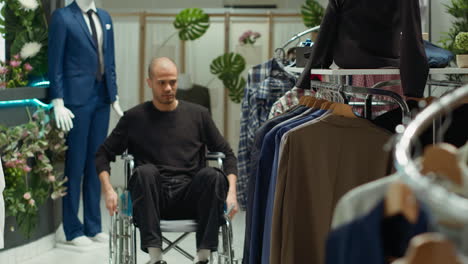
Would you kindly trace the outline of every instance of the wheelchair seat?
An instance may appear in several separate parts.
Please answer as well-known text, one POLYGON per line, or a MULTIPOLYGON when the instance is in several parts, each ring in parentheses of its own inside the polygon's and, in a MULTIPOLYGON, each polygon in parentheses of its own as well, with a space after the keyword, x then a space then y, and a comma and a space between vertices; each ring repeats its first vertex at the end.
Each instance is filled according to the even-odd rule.
POLYGON ((192 232, 196 232, 197 228, 197 222, 194 220, 161 220, 160 223, 161 231, 164 232, 182 232, 187 233, 192 232))
MULTIPOLYGON (((110 241, 109 246, 109 264, 137 264, 137 259, 136 228, 133 222, 132 215, 132 204, 129 192, 126 185, 119 201, 119 211, 111 219, 110 241)), ((178 245, 190 234, 197 231, 197 223, 194 219, 174 220, 167 220, 161 219, 160 226, 162 233, 183 233, 176 240, 172 241, 162 235, 163 242, 168 246, 162 248, 163 254, 174 249, 193 262, 194 257, 178 245)), ((211 256, 210 263, 216 258, 218 264, 235 264, 239 262, 234 257, 232 224, 230 219, 225 213, 224 218, 224 222, 219 233, 220 237, 220 246, 217 252, 217 257, 211 256)), ((132 174, 134 167, 134 161, 131 155, 125 153, 122 157, 125 163, 124 168, 126 183, 132 174)), ((222 169, 223 165, 224 153, 218 152, 211 152, 206 155, 206 161, 216 161, 218 168, 222 169)))

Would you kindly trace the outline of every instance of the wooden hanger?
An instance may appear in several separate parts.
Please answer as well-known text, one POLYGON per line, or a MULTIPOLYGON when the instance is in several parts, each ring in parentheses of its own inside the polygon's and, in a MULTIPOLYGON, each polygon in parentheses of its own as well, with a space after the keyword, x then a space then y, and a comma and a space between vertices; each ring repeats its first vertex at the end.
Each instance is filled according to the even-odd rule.
POLYGON ((411 239, 410 244, 405 257, 405 264, 459 264, 461 263, 458 258, 454 247, 452 243, 444 238, 443 236, 437 233, 426 233, 415 236, 411 239))
POLYGON ((422 159, 422 168, 421 172, 424 174, 427 174, 431 172, 445 177, 454 183, 458 184, 459 186, 463 186, 462 171, 458 163, 458 157, 457 148, 451 144, 445 143, 439 143, 439 144, 427 146, 424 151, 422 159))
POLYGON ((298 104, 301 105, 306 105, 304 103, 308 96, 303 96, 301 97, 300 98, 298 104))
POLYGON ((350 118, 358 118, 354 113, 351 106, 343 103, 333 103, 330 107, 330 109, 334 115, 338 115, 350 118))
POLYGON ((334 102, 329 101, 323 104, 322 105, 320 108, 322 110, 329 110, 332 104, 333 106, 334 102))
POLYGON ((321 99, 316 99, 313 103, 309 103, 308 106, 314 109, 319 109, 320 107, 323 103, 327 102, 327 100, 321 99))
POLYGON ((385 208, 384 213, 385 217, 390 217, 401 213, 409 222, 415 224, 419 216, 419 207, 415 196, 410 188, 406 185, 399 181, 395 181, 390 184, 386 193, 384 203, 385 208))

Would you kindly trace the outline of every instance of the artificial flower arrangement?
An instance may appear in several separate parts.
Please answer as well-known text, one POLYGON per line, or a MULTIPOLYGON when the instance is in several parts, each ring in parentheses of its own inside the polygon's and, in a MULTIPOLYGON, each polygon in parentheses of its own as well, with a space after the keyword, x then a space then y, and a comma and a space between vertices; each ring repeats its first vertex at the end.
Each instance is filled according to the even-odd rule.
POLYGON ((9 88, 22 87, 26 86, 28 82, 27 79, 28 74, 33 70, 33 68, 30 63, 23 61, 19 54, 13 56, 13 58, 9 61, 4 62, 0 61, 0 89, 9 88))
MULTIPOLYGON (((19 126, 9 127, 0 127, 0 154, 3 165, 6 186, 3 193, 5 201, 6 215, 15 217, 17 225, 24 235, 30 237, 38 222, 38 209, 48 198, 57 199, 67 194, 64 184, 67 180, 64 176, 59 173, 57 169, 57 165, 63 162, 66 148, 64 132, 60 130, 50 121, 49 114, 43 110, 39 110, 30 117, 30 122, 19 126)), ((14 226, 7 227, 14 231, 14 226)))
POLYGON ((6 40, 8 46, 10 47, 9 62, 2 63, 2 68, 13 67, 17 72, 19 63, 23 72, 15 74, 13 71, 9 71, 10 75, 5 74, 6 69, 3 69, 1 74, 4 77, 3 82, 7 82, 3 86, 10 87, 21 87, 27 85, 28 75, 40 76, 44 76, 47 71, 47 53, 48 31, 45 13, 40 0, 0 0, 3 5, 1 9, 1 13, 4 17, 0 17, 0 32, 6 40), (14 81, 9 83, 10 79, 14 81))
POLYGON ((256 41, 257 39, 261 37, 261 34, 258 32, 254 32, 251 30, 247 30, 249 31, 245 31, 239 38, 239 43, 240 45, 244 45, 248 44, 253 45, 256 41))

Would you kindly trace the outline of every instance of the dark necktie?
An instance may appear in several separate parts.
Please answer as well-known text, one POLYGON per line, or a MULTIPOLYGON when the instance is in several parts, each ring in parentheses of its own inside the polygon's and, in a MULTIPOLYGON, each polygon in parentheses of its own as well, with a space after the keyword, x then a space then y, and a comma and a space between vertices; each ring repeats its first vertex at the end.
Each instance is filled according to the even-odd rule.
POLYGON ((101 64, 102 66, 101 57, 100 59, 99 45, 98 41, 96 28, 92 15, 95 12, 92 10, 88 10, 87 13, 89 20, 92 32, 92 37, 96 48, 98 61, 98 69, 96 73, 96 77, 98 81, 101 81, 102 77, 101 64))

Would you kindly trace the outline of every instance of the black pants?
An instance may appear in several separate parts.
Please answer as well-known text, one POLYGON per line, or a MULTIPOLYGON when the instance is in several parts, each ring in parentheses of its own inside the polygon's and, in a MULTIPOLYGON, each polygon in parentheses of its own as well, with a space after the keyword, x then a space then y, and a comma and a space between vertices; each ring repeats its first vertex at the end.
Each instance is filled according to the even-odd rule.
POLYGON ((146 252, 148 247, 162 248, 162 238, 160 226, 160 220, 195 219, 199 225, 196 234, 196 249, 209 249, 215 252, 218 246, 218 233, 220 225, 224 223, 223 215, 224 205, 228 188, 228 182, 224 173, 219 169, 208 167, 202 169, 192 177, 168 177, 160 174, 155 165, 148 164, 137 167, 129 182, 129 188, 133 202, 133 215, 136 226, 140 229, 141 241, 141 249, 146 252))

